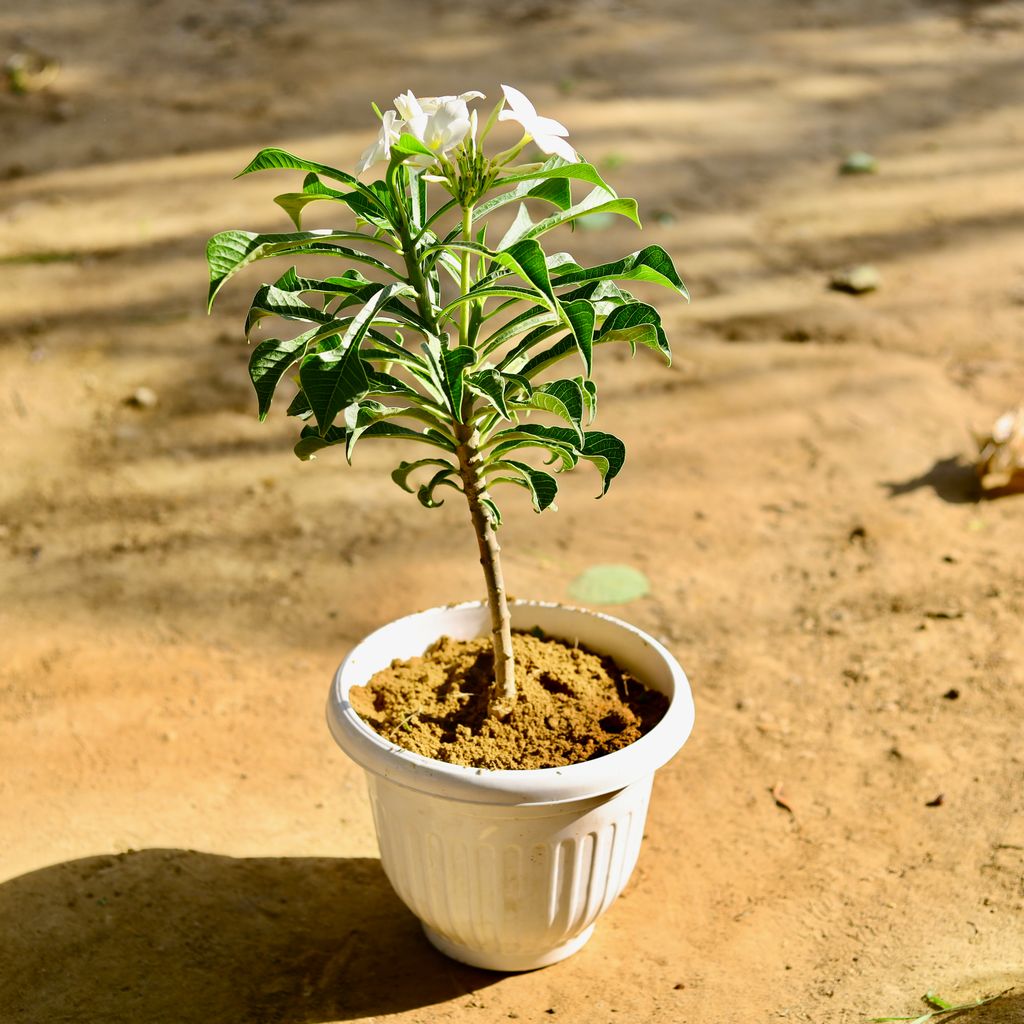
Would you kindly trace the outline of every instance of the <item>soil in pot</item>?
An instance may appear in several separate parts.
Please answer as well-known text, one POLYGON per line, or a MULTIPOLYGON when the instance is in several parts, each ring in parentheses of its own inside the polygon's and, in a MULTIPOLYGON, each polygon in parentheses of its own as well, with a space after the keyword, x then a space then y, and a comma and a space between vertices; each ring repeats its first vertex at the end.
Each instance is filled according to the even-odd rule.
POLYGON ((518 692, 514 710, 503 720, 487 717, 487 699, 493 676, 493 658, 489 637, 464 642, 443 637, 419 657, 395 662, 375 675, 365 686, 351 688, 350 697, 354 710, 387 740, 423 756, 455 764, 492 769, 535 769, 559 767, 599 757, 636 741, 659 722, 668 707, 667 697, 645 686, 610 659, 568 642, 528 633, 513 634, 518 692))

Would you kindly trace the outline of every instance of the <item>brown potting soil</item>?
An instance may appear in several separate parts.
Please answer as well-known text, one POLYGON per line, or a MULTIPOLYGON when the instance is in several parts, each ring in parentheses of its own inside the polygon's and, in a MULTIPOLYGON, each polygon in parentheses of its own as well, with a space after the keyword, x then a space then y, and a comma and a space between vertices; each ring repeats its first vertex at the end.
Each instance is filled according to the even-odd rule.
POLYGON ((353 687, 349 696, 356 712, 386 739, 421 755, 454 764, 494 769, 534 769, 565 766, 604 755, 636 741, 661 720, 669 703, 664 695, 643 685, 609 658, 562 640, 525 633, 513 634, 518 694, 511 712, 502 718, 488 714, 488 697, 493 678, 493 656, 489 637, 465 642, 442 637, 421 656, 395 662, 375 675, 366 686, 353 687))

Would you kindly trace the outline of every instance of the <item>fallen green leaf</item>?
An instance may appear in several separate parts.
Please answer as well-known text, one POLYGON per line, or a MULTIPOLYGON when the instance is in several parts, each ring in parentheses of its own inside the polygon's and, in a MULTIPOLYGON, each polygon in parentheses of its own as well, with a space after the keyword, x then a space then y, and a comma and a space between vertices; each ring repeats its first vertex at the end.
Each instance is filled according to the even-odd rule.
POLYGON ((650 592, 650 582, 643 572, 626 565, 609 564, 593 566, 578 576, 569 586, 569 593, 575 599, 588 604, 621 604, 630 602, 644 596, 650 592))

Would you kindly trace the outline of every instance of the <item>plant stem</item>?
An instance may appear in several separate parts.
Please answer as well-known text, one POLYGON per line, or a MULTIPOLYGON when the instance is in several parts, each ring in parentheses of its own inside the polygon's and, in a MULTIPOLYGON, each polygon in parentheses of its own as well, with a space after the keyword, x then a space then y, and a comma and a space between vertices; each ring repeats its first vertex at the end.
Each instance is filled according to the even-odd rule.
POLYGON ((415 251, 415 245, 405 209, 404 196, 391 180, 390 185, 400 216, 399 226, 404 260, 408 275, 409 282, 417 294, 417 306, 424 321, 428 327, 435 335, 439 334, 434 308, 431 302, 426 282, 415 251))
POLYGON ((511 623, 500 558, 500 548, 496 533, 482 500, 487 497, 486 485, 478 470, 480 456, 475 443, 476 433, 471 424, 458 424, 455 430, 459 443, 456 450, 463 487, 477 539, 487 589, 494 659, 494 678, 489 705, 490 713, 502 718, 511 712, 516 695, 514 651, 512 646, 511 623))
MULTIPOLYGON (((455 429, 458 445, 456 450, 463 487, 477 539, 487 591, 492 631, 492 647, 494 659, 494 678, 489 704, 489 712, 503 718, 510 712, 516 697, 515 667, 510 618, 500 558, 500 547, 494 526, 482 501, 487 497, 486 484, 479 472, 478 433, 473 425, 474 403, 472 395, 466 387, 460 412, 462 421, 455 429)), ((460 293, 466 295, 471 287, 472 253, 462 252, 460 293)), ((472 303, 464 303, 462 309, 460 340, 463 345, 471 345, 470 331, 472 303)), ((462 226, 464 240, 472 242, 473 205, 464 208, 462 226)))
MULTIPOLYGON (((460 286, 462 295, 466 295, 469 291, 471 286, 471 262, 472 254, 467 251, 463 251, 461 259, 461 277, 460 286)), ((461 344, 470 345, 471 302, 462 304, 461 317, 461 329, 460 336, 461 344)), ((464 240, 472 243, 473 219, 473 205, 464 207, 463 213, 462 228, 464 240)))
MULTIPOLYGON (((487 591, 492 628, 492 646, 494 658, 494 680, 489 702, 489 714, 504 718, 511 712, 516 692, 510 617, 500 559, 500 548, 495 531, 482 501, 487 495, 485 483, 479 472, 478 434, 472 423, 474 411, 473 396, 466 387, 457 420, 452 423, 460 475, 477 539, 487 591)), ((426 283, 415 253, 415 246, 401 198, 395 194, 401 217, 400 231, 403 244, 403 252, 410 283, 418 291, 417 303, 424 321, 433 332, 438 333, 436 314, 426 289, 426 283)), ((462 263, 461 284, 463 295, 470 289, 470 254, 465 252, 462 263)), ((469 345, 469 315, 465 304, 460 341, 469 345)), ((463 227, 469 241, 472 228, 472 207, 464 210, 463 227)))

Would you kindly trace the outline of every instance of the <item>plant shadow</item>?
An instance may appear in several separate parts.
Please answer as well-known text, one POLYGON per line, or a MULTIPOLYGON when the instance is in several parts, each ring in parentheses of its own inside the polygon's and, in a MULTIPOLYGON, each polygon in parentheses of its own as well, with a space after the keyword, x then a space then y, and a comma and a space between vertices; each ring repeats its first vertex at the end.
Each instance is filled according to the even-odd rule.
POLYGON ((950 1014, 941 1019, 951 1023, 956 1021, 962 1024, 1020 1024, 1024 1019, 1024 992, 1010 992, 1002 995, 991 1002, 950 1014))
POLYGON ((24 1024, 74 1021, 78 1024, 238 1024, 242 1023, 309 1024, 395 1013, 458 998, 495 982, 502 976, 457 964, 434 950, 423 936, 417 921, 394 894, 378 860, 366 858, 237 858, 173 849, 151 849, 112 856, 96 856, 46 867, 0 885, 0 1019, 24 1024))
POLYGON ((959 504, 977 503, 985 497, 982 490, 974 467, 964 462, 957 456, 937 460, 930 469, 916 477, 900 482, 885 482, 881 485, 888 489, 888 498, 895 498, 926 487, 931 487, 937 496, 948 503, 959 504))
POLYGON ((937 496, 948 503, 957 504, 975 504, 1024 493, 1024 488, 1016 484, 999 488, 982 488, 974 465, 964 462, 959 456, 937 460, 929 471, 903 482, 885 482, 881 485, 888 488, 888 498, 895 498, 925 487, 931 487, 937 496))

